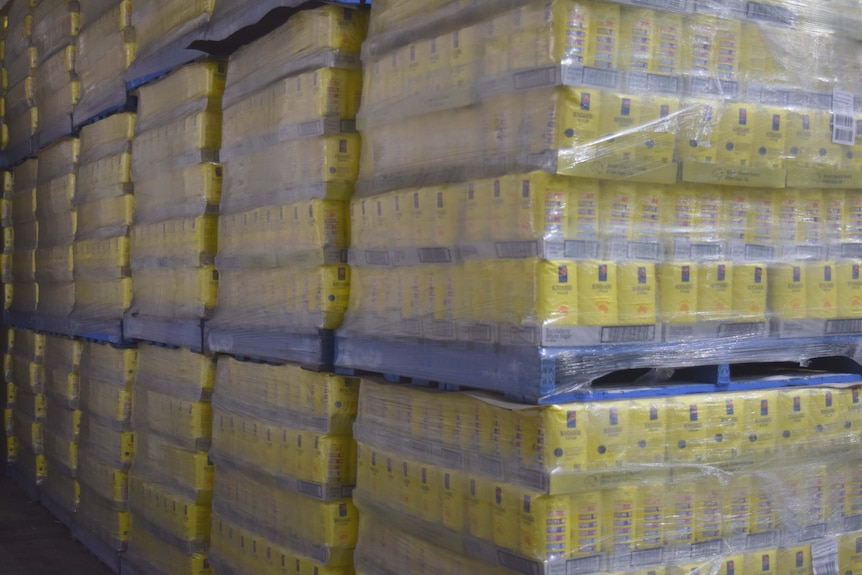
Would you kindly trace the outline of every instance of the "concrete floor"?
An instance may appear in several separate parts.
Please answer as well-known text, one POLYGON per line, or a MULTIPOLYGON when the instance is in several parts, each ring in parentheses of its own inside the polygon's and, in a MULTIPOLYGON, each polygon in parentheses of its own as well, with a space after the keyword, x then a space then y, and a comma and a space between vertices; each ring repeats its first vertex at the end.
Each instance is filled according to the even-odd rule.
POLYGON ((54 519, 44 507, 29 500, 5 475, 5 457, 0 464, 0 575, 110 575, 111 571, 72 538, 68 529, 54 519))

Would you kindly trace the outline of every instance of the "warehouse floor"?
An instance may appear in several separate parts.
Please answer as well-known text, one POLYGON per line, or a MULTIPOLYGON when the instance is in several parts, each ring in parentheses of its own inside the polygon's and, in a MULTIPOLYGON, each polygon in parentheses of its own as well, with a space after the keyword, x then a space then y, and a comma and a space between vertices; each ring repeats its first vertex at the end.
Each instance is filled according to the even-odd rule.
POLYGON ((68 529, 54 519, 44 507, 29 500, 5 475, 5 457, 0 462, 0 575, 108 575, 112 572, 72 539, 68 529))

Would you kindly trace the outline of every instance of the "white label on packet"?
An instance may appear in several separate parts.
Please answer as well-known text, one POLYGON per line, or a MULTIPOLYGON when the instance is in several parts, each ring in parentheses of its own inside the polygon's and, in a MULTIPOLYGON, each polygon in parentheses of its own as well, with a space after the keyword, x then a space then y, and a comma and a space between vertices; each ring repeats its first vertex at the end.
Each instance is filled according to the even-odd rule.
POLYGON ((853 94, 845 91, 835 90, 833 94, 833 143, 843 145, 855 145, 855 134, 854 99, 853 94))
POLYGON ((831 538, 816 542, 811 545, 813 571, 814 575, 839 575, 838 552, 837 540, 831 538))

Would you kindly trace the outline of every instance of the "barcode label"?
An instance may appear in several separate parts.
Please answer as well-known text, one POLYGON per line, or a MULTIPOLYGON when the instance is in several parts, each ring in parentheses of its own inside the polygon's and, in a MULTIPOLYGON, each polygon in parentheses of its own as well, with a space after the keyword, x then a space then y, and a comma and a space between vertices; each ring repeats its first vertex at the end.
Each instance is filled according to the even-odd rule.
POLYGON ((838 548, 836 539, 826 539, 811 544, 813 575, 839 575, 838 556, 838 548))
POLYGON ((821 259, 822 257, 823 250, 822 246, 811 246, 801 245, 796 247, 796 254, 797 258, 806 259, 821 259))
POLYGON ((653 341, 655 338, 655 325, 647 325, 645 326, 630 326, 608 327, 603 327, 601 334, 601 343, 615 343, 644 342, 653 341))
POLYGON ((757 2, 748 2, 745 11, 747 17, 751 19, 779 24, 789 26, 795 25, 795 16, 791 10, 778 6, 768 5, 757 2))
POLYGON ((826 331, 827 335, 858 333, 862 332, 862 319, 849 319, 845 320, 831 320, 827 322, 826 331))
POLYGON ((447 248, 439 247, 437 248, 419 248, 419 259, 421 263, 452 263, 451 251, 447 248))
POLYGON ((365 250, 365 260, 368 265, 381 265, 388 266, 390 262, 389 257, 388 251, 382 250, 365 250))
POLYGON ((733 324, 723 324, 719 326, 718 336, 722 338, 731 337, 750 337, 762 333, 763 328, 763 324, 759 323, 735 323, 733 324))
POLYGON ((661 10, 682 11, 686 11, 688 4, 687 0, 632 0, 631 3, 638 6, 645 6, 661 10))
POLYGON ((602 556, 593 556, 591 557, 579 558, 566 561, 566 571, 567 575, 586 575, 600 572, 602 569, 602 556))
POLYGON ((774 246, 768 246, 748 244, 745 247, 745 258, 747 261, 760 260, 770 260, 774 258, 775 250, 774 246))
POLYGON ((537 242, 499 242, 495 244, 497 257, 503 259, 516 259, 539 256, 537 242))
POLYGON ((721 244, 692 244, 690 247, 690 257, 695 259, 719 257, 721 254, 721 244))
POLYGON ((654 565, 663 562, 663 548, 655 548, 655 549, 636 551, 632 553, 631 560, 631 566, 634 568, 639 568, 650 565, 654 565))
POLYGON ((832 120, 833 124, 833 143, 843 145, 855 145, 855 132, 854 101, 853 94, 844 91, 836 90, 833 93, 832 106, 833 116, 832 120))
POLYGON ((599 68, 584 68, 583 75, 583 81, 584 85, 612 88, 612 89, 617 87, 619 83, 619 75, 617 71, 601 69, 599 68))
POLYGON ((573 240, 575 241, 566 241, 564 251, 565 257, 571 259, 597 259, 599 252, 599 242, 591 241, 573 240))
POLYGON ((514 82, 516 90, 534 89, 539 87, 552 86, 558 84, 557 67, 547 67, 518 73, 514 75, 514 82))
POLYGON ((657 243, 635 242, 629 242, 627 251, 629 259, 654 260, 659 259, 659 247, 657 243))
POLYGON ((862 258, 862 244, 842 244, 841 249, 841 253, 842 257, 847 258, 852 258, 857 259, 862 258))
POLYGON ((722 546, 722 540, 714 540, 705 542, 697 543, 692 545, 691 556, 694 560, 695 559, 717 556, 721 554, 722 546))

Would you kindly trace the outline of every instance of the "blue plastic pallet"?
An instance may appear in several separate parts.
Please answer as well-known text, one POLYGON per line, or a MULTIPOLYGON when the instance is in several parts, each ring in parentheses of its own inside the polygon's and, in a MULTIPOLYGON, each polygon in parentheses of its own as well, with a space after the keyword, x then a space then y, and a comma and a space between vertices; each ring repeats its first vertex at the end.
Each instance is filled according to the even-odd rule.
POLYGON ((421 382, 437 382, 448 388, 472 388, 500 392, 513 401, 535 404, 545 404, 581 400, 589 396, 588 388, 598 379, 622 370, 668 368, 679 371, 675 381, 694 386, 686 392, 676 382, 674 393, 695 393, 703 391, 755 389, 759 380, 733 379, 731 365, 785 362, 804 365, 816 358, 843 358, 836 367, 828 367, 828 371, 853 374, 862 373, 862 338, 849 336, 790 340, 786 339, 736 340, 675 344, 637 345, 617 345, 571 348, 550 348, 423 340, 355 338, 338 334, 335 343, 335 366, 342 369, 397 375, 421 382))
POLYGON ((84 320, 73 318, 72 321, 73 335, 78 338, 99 343, 112 344, 116 346, 133 346, 134 342, 130 341, 124 336, 122 320, 84 320))
POLYGON ((4 314, 4 325, 11 326, 20 329, 33 331, 37 331, 37 324, 36 315, 31 312, 15 312, 7 309, 4 314))
POLYGON ((323 371, 332 369, 334 353, 334 330, 318 330, 314 332, 296 332, 267 330, 263 331, 250 329, 215 327, 207 323, 205 330, 206 353, 231 355, 246 360, 256 360, 268 363, 297 363, 309 369, 323 371))
POLYGON ((187 348, 193 351, 201 352, 205 349, 204 340, 205 319, 171 319, 146 316, 134 316, 127 313, 123 321, 124 337, 131 340, 137 340, 170 346, 187 348))
POLYGON ((133 96, 127 96, 124 90, 125 100, 121 103, 111 105, 85 118, 80 118, 77 116, 73 116, 73 124, 76 131, 80 131, 80 129, 84 127, 105 119, 118 113, 127 112, 136 112, 137 108, 137 98, 133 96))

